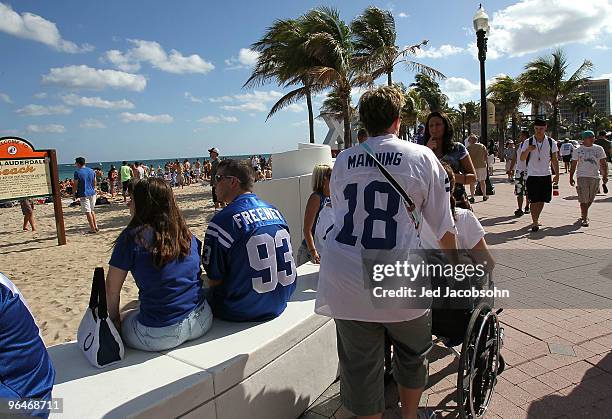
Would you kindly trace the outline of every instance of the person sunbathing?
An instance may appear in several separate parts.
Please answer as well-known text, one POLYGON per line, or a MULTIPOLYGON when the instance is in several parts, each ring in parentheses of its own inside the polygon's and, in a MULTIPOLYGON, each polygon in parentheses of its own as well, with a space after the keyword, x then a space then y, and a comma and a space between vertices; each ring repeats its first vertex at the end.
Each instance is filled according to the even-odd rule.
POLYGON ((204 335, 212 325, 212 313, 203 293, 200 264, 201 244, 189 230, 177 205, 171 187, 160 178, 144 178, 133 185, 130 194, 129 208, 133 218, 116 240, 109 264, 106 285, 109 316, 118 328, 126 345, 140 350, 157 351, 169 349, 204 335), (139 290, 139 307, 124 312, 121 320, 119 309, 121 288, 129 271, 132 275, 139 290))

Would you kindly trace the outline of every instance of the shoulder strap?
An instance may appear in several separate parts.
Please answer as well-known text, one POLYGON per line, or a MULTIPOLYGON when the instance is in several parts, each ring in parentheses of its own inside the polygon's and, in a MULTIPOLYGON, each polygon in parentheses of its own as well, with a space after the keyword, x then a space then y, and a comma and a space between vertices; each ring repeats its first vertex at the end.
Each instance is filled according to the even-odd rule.
POLYGON ((382 165, 368 145, 365 142, 360 144, 367 154, 372 158, 382 174, 391 185, 400 195, 404 201, 404 205, 414 224, 417 232, 419 228, 421 219, 415 205, 407 193, 388 170, 382 165))
POLYGON ((546 137, 548 138, 549 145, 550 157, 551 162, 552 160, 552 154, 553 156, 552 149, 553 141, 550 137, 546 137))
MULTIPOLYGON (((533 145, 534 137, 535 136, 531 136, 528 140, 528 146, 532 146, 533 145)), ((531 152, 529 152, 526 159, 525 164, 526 169, 530 160, 531 152)))

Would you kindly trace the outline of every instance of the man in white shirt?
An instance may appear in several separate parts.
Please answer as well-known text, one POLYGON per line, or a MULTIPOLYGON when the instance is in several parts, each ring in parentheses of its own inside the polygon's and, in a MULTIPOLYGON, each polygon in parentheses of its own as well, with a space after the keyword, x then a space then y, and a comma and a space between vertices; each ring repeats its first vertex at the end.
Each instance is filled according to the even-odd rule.
POLYGON ((393 373, 398 386, 404 418, 415 418, 420 397, 427 380, 427 353, 431 347, 431 312, 426 308, 390 307, 394 304, 380 305, 373 297, 374 291, 363 283, 364 252, 403 249, 420 249, 418 217, 422 216, 429 224, 442 249, 456 249, 456 230, 450 207, 450 182, 443 167, 430 149, 399 139, 400 113, 403 103, 402 93, 392 87, 385 86, 366 92, 361 98, 359 107, 360 119, 370 136, 362 145, 344 150, 336 159, 330 185, 334 226, 328 231, 321 263, 315 312, 334 318, 336 322, 341 383, 341 398, 346 408, 358 416, 381 417, 384 408, 384 341, 386 332, 393 345, 395 358, 393 373), (415 211, 409 214, 399 194, 385 178, 364 147, 368 147, 414 202, 415 211))
POLYGON ((572 143, 569 142, 569 138, 568 140, 567 137, 561 145, 559 153, 564 163, 564 167, 565 173, 568 173, 572 159, 572 153, 574 149, 572 143))
POLYGON ((530 212, 529 207, 529 199, 526 193, 526 180, 527 176, 525 170, 525 162, 520 159, 521 151, 521 144, 529 138, 529 131, 526 129, 522 129, 519 134, 519 142, 516 151, 513 156, 510 167, 510 173, 514 172, 514 192, 516 196, 518 207, 518 209, 514 211, 515 216, 519 217, 530 212), (525 198, 525 208, 523 212, 523 202, 525 198))
POLYGON ((538 232, 540 225, 539 218, 545 203, 549 203, 552 198, 553 183, 558 185, 559 177, 559 166, 557 156, 558 149, 555 140, 546 136, 547 122, 541 119, 535 119, 534 126, 535 135, 524 141, 521 146, 521 154, 520 159, 525 162, 527 175, 526 187, 529 200, 532 219, 533 223, 531 228, 532 232, 538 232), (551 182, 551 164, 554 169, 555 175, 551 182))
POLYGON ((602 181, 604 185, 608 182, 608 168, 605 150, 600 145, 594 144, 594 132, 589 130, 582 133, 583 144, 577 149, 572 157, 572 161, 570 171, 570 186, 576 186, 581 212, 581 225, 584 227, 589 227, 588 210, 594 199, 598 189, 600 172, 602 176, 602 181), (574 178, 574 173, 577 177, 577 186, 574 178))

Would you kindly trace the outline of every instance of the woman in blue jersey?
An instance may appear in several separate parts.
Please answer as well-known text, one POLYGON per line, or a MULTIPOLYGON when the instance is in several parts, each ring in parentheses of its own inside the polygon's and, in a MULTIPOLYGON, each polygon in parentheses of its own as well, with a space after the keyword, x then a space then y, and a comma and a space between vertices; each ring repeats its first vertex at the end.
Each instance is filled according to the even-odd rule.
POLYGON ((191 234, 177 206, 172 190, 161 178, 146 178, 134 184, 129 205, 132 218, 129 224, 116 240, 111 258, 106 284, 109 316, 120 329, 125 343, 132 348, 150 351, 158 351, 172 348, 203 335, 211 328, 212 314, 203 294, 200 265, 201 243, 191 234), (126 312, 120 322, 119 306, 121 288, 128 272, 131 272, 139 289, 139 308, 126 312))
POLYGON ((316 263, 320 263, 320 256, 315 244, 314 235, 316 225, 319 214, 324 205, 325 199, 330 197, 329 181, 330 181, 332 170, 330 166, 323 164, 315 166, 312 175, 312 187, 313 191, 308 200, 304 216, 303 230, 304 238, 298 251, 296 263, 299 266, 309 261, 316 263))

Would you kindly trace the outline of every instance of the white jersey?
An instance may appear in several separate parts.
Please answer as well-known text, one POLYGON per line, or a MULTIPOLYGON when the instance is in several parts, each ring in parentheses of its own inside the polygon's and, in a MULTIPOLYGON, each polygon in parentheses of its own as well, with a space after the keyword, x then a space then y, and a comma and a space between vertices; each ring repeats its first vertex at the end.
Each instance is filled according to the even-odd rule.
POLYGON ((537 142, 533 136, 524 141, 521 146, 521 152, 526 151, 529 146, 530 140, 536 148, 530 152, 529 162, 526 165, 526 171, 528 176, 549 176, 552 174, 551 165, 551 155, 558 152, 556 141, 551 138, 552 146, 552 151, 549 139, 551 137, 545 136, 542 142, 537 142))
MULTIPOLYGON (((328 233, 322 255, 315 311, 319 314, 341 319, 380 322, 393 322, 406 321, 420 316, 428 310, 411 308, 375 307, 371 291, 365 287, 362 275, 362 251, 373 249, 420 249, 421 245, 417 230, 402 202, 399 194, 383 176, 362 146, 349 148, 339 154, 334 165, 330 185, 334 226, 328 233)), ((395 135, 388 135, 370 138, 366 142, 381 162, 410 196, 422 218, 432 226, 435 239, 439 240, 448 232, 457 233, 450 209, 450 193, 449 182, 445 171, 433 152, 427 147, 400 140, 395 135)))

